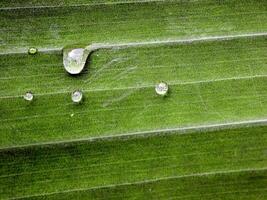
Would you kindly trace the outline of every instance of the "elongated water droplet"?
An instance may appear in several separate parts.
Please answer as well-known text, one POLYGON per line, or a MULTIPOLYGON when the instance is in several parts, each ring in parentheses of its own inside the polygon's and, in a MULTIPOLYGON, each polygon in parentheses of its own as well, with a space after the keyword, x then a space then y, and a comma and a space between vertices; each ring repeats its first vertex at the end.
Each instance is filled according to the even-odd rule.
POLYGON ((22 97, 27 101, 32 101, 34 97, 32 93, 30 92, 26 92, 24 96, 22 97))
POLYGON ((168 91, 168 87, 167 83, 163 82, 161 82, 155 86, 155 90, 157 94, 163 96, 167 95, 168 91))
POLYGON ((77 90, 78 91, 74 91, 71 96, 72 100, 74 103, 78 103, 82 101, 83 95, 81 91, 77 90))
POLYGON ((85 65, 87 58, 88 54, 85 53, 85 49, 81 48, 78 48, 74 49, 68 49, 64 50, 63 55, 63 61, 64 67, 67 72, 71 74, 80 74, 83 69, 85 65))

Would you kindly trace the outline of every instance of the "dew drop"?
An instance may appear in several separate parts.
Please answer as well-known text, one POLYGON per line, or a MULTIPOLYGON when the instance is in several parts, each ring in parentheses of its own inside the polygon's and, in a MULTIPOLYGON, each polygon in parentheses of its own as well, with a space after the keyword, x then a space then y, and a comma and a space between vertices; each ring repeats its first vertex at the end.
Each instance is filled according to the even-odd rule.
POLYGON ((36 54, 38 50, 37 49, 37 48, 32 47, 28 49, 28 54, 32 55, 36 54))
POLYGON ((167 83, 163 82, 161 82, 155 86, 155 90, 157 94, 163 96, 167 95, 168 91, 168 87, 167 83))
POLYGON ((63 54, 63 62, 65 70, 70 74, 80 74, 83 69, 85 65, 86 61, 88 55, 86 54, 85 53, 85 49, 81 48, 77 48, 75 49, 64 49, 63 54))
POLYGON ((32 101, 34 97, 32 93, 30 92, 26 92, 24 96, 22 97, 27 101, 32 101))
POLYGON ((74 91, 71 96, 73 102, 76 103, 80 103, 82 100, 83 96, 82 92, 77 90, 78 91, 74 91))

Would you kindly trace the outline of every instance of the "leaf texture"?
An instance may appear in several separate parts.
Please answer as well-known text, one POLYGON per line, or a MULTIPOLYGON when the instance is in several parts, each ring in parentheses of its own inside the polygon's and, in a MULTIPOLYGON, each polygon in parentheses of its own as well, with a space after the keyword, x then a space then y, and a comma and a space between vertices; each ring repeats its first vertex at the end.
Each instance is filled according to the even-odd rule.
POLYGON ((267 129, 267 58, 267 5, 265 0, 233 1, 214 1, 208 0, 190 1, 157 1, 77 0, 71 1, 16 0, 0 2, 0 187, 0 199, 225 199, 236 199, 263 200, 267 198, 267 129), (66 47, 83 47, 94 44, 99 47, 90 53, 84 70, 77 76, 71 76, 64 70, 62 50, 66 47), (167 82, 170 91, 166 97, 157 96, 154 85, 161 81, 167 82), (84 100, 78 105, 71 102, 71 93, 77 89, 83 92, 84 100), (35 99, 31 102, 26 102, 22 96, 29 91, 33 93, 35 99), (29 55, 27 50, 32 47, 39 49, 36 55, 29 55))

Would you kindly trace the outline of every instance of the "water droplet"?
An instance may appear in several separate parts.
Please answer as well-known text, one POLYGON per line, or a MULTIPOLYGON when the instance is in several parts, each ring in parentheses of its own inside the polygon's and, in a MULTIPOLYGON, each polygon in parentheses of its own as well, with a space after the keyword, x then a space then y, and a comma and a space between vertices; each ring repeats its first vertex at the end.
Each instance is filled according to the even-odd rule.
POLYGON ((167 83, 163 82, 161 82, 155 86, 155 90, 157 94, 163 96, 167 95, 168 91, 168 87, 167 83))
POLYGON ((74 103, 78 103, 82 101, 83 96, 82 92, 77 90, 78 91, 74 91, 71 96, 72 100, 74 103))
POLYGON ((32 55, 36 54, 38 50, 37 49, 37 48, 32 47, 28 49, 28 53, 31 55, 32 55))
POLYGON ((74 49, 68 49, 64 50, 63 55, 63 61, 64 67, 67 72, 71 74, 80 74, 83 69, 85 65, 88 55, 89 54, 85 53, 85 49, 81 48, 78 48, 74 49))
POLYGON ((22 97, 27 101, 32 101, 34 97, 32 93, 30 92, 26 92, 24 96, 22 97))

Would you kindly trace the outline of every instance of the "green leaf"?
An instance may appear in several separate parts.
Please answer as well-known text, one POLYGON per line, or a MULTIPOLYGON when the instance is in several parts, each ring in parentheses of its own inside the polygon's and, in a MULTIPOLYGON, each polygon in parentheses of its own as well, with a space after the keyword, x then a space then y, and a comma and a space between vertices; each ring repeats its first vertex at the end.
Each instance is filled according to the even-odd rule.
POLYGON ((193 1, 158 1, 76 0, 72 1, 14 0, 0 3, 0 151, 0 199, 7 199, 199 199, 267 199, 267 167, 267 57, 267 9, 265 0, 238 1, 213 1, 209 0, 193 1), (63 48, 83 48, 91 45, 98 47, 89 54, 85 68, 81 74, 74 76, 67 73, 63 66, 63 48), (155 85, 162 81, 168 84, 169 92, 163 97, 156 94, 155 85), (80 104, 72 102, 71 93, 77 90, 81 91, 84 98, 80 104), (32 101, 26 101, 23 97, 28 91, 34 95, 32 101), (28 54, 30 48, 37 48, 37 53, 28 54))

